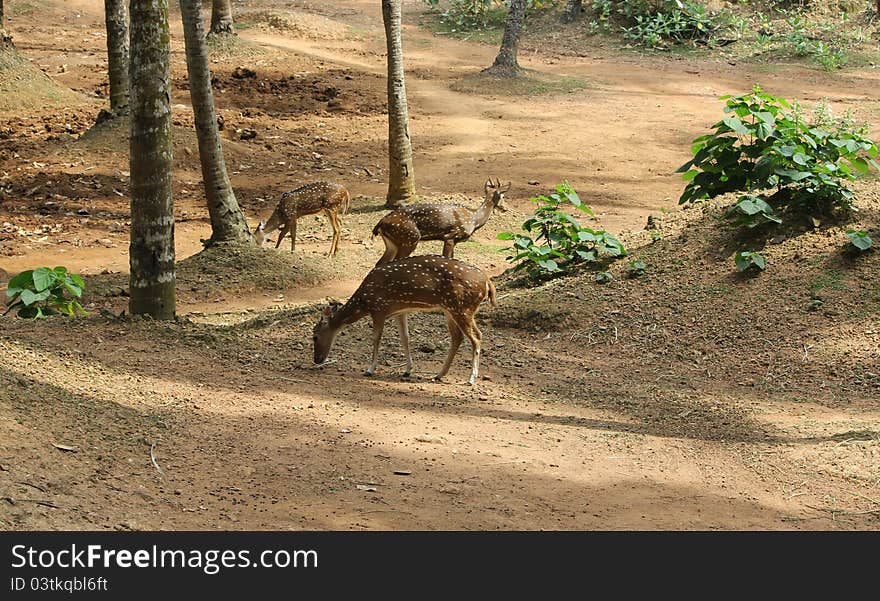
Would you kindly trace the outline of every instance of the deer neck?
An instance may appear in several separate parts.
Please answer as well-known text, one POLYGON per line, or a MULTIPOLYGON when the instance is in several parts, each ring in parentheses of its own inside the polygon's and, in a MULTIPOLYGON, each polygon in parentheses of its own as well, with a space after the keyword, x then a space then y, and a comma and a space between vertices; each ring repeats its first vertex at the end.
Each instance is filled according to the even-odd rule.
POLYGON ((495 207, 492 196, 486 198, 479 208, 473 213, 473 229, 474 231, 484 226, 490 218, 495 207))
POLYGON ((337 310, 330 318, 328 323, 329 327, 335 331, 341 330, 344 326, 354 323, 368 314, 368 311, 364 308, 362 304, 357 301, 357 296, 351 298, 348 302, 337 310))
POLYGON ((280 215, 277 208, 268 219, 263 227, 263 232, 268 233, 272 232, 278 228, 280 224, 281 220, 280 215))

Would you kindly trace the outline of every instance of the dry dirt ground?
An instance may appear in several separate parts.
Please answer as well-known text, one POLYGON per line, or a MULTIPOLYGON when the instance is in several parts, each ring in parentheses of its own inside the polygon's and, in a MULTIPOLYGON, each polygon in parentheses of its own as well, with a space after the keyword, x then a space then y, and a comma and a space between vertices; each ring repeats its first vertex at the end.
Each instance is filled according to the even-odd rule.
MULTIPOLYGON (((671 172, 688 158, 689 142, 720 117, 719 94, 746 92, 756 81, 777 95, 810 103, 827 96, 835 109, 878 123, 878 73, 873 69, 828 74, 803 65, 767 69, 720 60, 626 54, 600 47, 576 54, 527 36, 521 60, 552 91, 495 88, 471 77, 494 57, 495 47, 437 36, 417 26, 422 3, 405 2, 405 46, 417 183, 423 197, 476 202, 486 176, 512 181, 508 213, 499 214, 458 254, 497 275, 507 267, 496 233, 515 228, 530 211, 529 197, 567 179, 596 211, 596 224, 616 232, 649 267, 643 278, 626 279, 623 263, 610 268, 616 279, 599 287, 590 272, 528 291, 499 274, 500 306, 479 314, 485 342, 482 380, 463 387, 470 352, 464 346, 447 383, 432 383, 448 344, 438 315, 413 318, 416 377, 405 381, 394 327, 388 328, 377 378, 363 378, 371 332, 364 321, 343 332, 328 365, 313 366, 309 336, 321 299, 348 296, 382 251, 368 234, 381 215, 386 172, 384 42, 378 2, 236 2, 240 37, 214 47, 212 66, 228 164, 239 200, 252 224, 270 212, 281 191, 324 177, 343 182, 355 196, 337 259, 328 259, 329 227, 316 217, 302 220, 297 250, 197 254, 210 229, 203 202, 178 15, 172 10, 179 321, 168 323, 115 317, 127 304, 128 166, 125 122, 90 127, 108 95, 101 2, 39 0, 7 3, 8 26, 26 62, 2 56, 0 91, 0 275, 60 263, 87 276, 89 318, 28 322, 8 316, 0 320, 0 529, 876 529, 880 524, 880 294, 878 253, 853 260, 841 253, 844 225, 826 224, 766 246, 769 271, 756 278, 737 277, 730 258, 738 243, 721 217, 720 203, 675 212, 681 181, 671 172), (654 215, 657 230, 644 230, 647 215, 654 215)), ((858 184, 856 225, 880 238, 877 179, 858 184)))

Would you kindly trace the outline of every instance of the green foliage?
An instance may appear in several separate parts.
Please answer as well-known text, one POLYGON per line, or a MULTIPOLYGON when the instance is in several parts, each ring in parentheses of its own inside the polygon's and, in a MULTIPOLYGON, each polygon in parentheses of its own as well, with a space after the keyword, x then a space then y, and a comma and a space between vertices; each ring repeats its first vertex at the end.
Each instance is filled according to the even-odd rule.
POLYGON ((699 3, 680 0, 664 0, 660 2, 651 2, 647 0, 625 0, 619 3, 618 12, 632 22, 631 27, 623 27, 624 36, 641 44, 655 49, 665 47, 668 43, 679 44, 686 42, 707 41, 720 26, 716 21, 716 15, 708 11, 705 5, 699 3))
POLYGON ((849 229, 844 233, 849 240, 849 247, 859 252, 864 252, 868 250, 873 246, 873 242, 870 236, 866 232, 849 229))
MULTIPOLYGON (((785 193, 762 199, 768 203, 824 212, 851 206, 852 193, 842 182, 855 180, 857 174, 866 174, 871 167, 880 170, 875 160, 878 154, 878 146, 866 137, 867 126, 855 127, 851 118, 835 118, 826 110, 815 115, 812 123, 808 122, 797 105, 793 108, 786 100, 766 94, 756 85, 751 93, 739 96, 722 96, 726 103, 724 111, 730 115, 713 125, 715 132, 695 138, 692 148, 694 158, 678 169, 688 183, 679 200, 680 204, 714 197, 727 192, 764 190, 774 188, 785 193)), ((752 195, 740 199, 738 211, 748 216, 775 221, 764 205, 756 206, 752 195)))
POLYGON ((807 20, 802 14, 788 16, 786 21, 791 30, 785 39, 793 49, 793 54, 798 57, 811 57, 826 70, 832 70, 840 68, 846 63, 846 56, 842 49, 831 47, 821 40, 814 39, 806 32, 807 20))
MULTIPOLYGON (((508 6, 506 0, 450 0, 444 4, 446 8, 440 9, 440 0, 422 0, 423 3, 431 8, 440 10, 440 20, 455 31, 471 31, 502 27, 507 14, 508 6)), ((556 6, 559 0, 528 0, 526 7, 528 14, 556 6)))
POLYGON ((767 223, 774 223, 778 224, 782 223, 782 219, 775 214, 773 208, 765 201, 761 198, 753 195, 743 195, 731 208, 728 215, 738 224, 751 229, 767 223))
POLYGON ((548 195, 541 195, 530 199, 539 205, 533 214, 523 223, 522 228, 525 233, 502 232, 498 234, 498 239, 514 241, 509 249, 515 253, 507 258, 516 263, 515 270, 525 269, 533 276, 551 275, 569 271, 575 264, 586 263, 601 264, 611 259, 626 256, 627 252, 620 241, 610 234, 602 230, 595 230, 581 226, 576 219, 561 209, 565 205, 569 205, 591 216, 592 212, 581 200, 567 182, 555 187, 555 192, 548 195))
POLYGON ((87 314, 79 302, 85 284, 79 275, 70 273, 65 267, 61 266, 52 269, 45 267, 22 272, 8 282, 6 294, 8 298, 6 314, 14 309, 18 309, 17 316, 25 318, 41 318, 58 314, 74 316, 78 313, 87 314), (68 298, 65 293, 69 294, 73 298, 68 298))
POLYGON ((737 267, 740 272, 744 272, 752 268, 756 268, 762 271, 766 268, 766 258, 758 252, 750 251, 743 251, 735 253, 735 262, 737 267))
POLYGON ((703 3, 689 0, 593 0, 592 7, 595 18, 587 25, 592 34, 601 30, 608 31, 612 29, 612 21, 615 21, 625 37, 641 45, 654 49, 666 48, 672 45, 688 43, 708 43, 711 38, 722 31, 731 30, 734 34, 743 28, 742 19, 737 20, 729 11, 710 11, 703 3))

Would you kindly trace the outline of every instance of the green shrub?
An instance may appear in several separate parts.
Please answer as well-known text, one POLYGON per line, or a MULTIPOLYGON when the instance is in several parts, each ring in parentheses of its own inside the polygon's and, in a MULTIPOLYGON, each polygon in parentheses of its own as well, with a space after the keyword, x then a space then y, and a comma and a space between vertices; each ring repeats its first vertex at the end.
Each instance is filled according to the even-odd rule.
POLYGON ((567 182, 555 187, 555 192, 548 195, 541 195, 530 199, 539 205, 534 213, 522 225, 523 234, 510 232, 498 233, 498 239, 514 241, 509 249, 515 253, 507 258, 516 263, 515 270, 525 269, 534 276, 562 273, 579 263, 590 263, 601 264, 616 258, 626 256, 627 252, 620 241, 603 230, 595 230, 581 226, 575 218, 562 210, 563 205, 567 204, 591 216, 592 212, 581 200, 567 182))
POLYGON ((70 273, 65 267, 60 266, 53 269, 46 267, 22 272, 8 282, 6 293, 8 298, 6 314, 17 308, 19 317, 28 318, 41 318, 58 314, 74 316, 78 313, 87 314, 79 301, 85 284, 79 275, 70 273), (72 298, 65 296, 66 291, 72 298))
MULTIPOLYGON (((692 148, 694 158, 678 169, 688 183, 679 200, 680 204, 697 201, 733 191, 777 190, 772 196, 745 197, 741 198, 760 198, 776 211, 779 207, 798 208, 826 213, 838 208, 849 208, 853 193, 842 182, 851 181, 871 168, 880 169, 875 160, 878 154, 878 146, 866 137, 867 126, 856 127, 850 117, 834 118, 827 110, 818 112, 812 123, 806 121, 799 106, 792 107, 786 100, 766 94, 756 85, 751 93, 739 96, 721 96, 727 102, 724 111, 730 115, 712 126, 715 132, 695 138, 692 148)), ((762 211, 764 217, 771 219, 772 212, 762 211)))

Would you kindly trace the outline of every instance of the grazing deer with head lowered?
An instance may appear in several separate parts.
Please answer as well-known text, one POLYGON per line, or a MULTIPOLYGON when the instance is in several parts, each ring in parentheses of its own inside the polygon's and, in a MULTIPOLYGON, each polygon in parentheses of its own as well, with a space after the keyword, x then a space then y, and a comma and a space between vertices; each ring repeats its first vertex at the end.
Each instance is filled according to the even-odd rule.
POLYGON ((467 384, 473 384, 478 375, 482 335, 475 322, 475 316, 481 303, 488 298, 492 306, 496 304, 495 288, 490 278, 479 268, 459 260, 438 256, 414 256, 376 267, 369 273, 345 305, 334 304, 324 309, 320 319, 313 332, 314 362, 321 365, 326 359, 337 335, 342 328, 367 316, 372 317, 373 327, 372 363, 364 374, 371 377, 376 371, 380 343, 385 322, 390 317, 395 317, 398 322, 401 342, 406 356, 406 370, 403 376, 408 377, 412 370, 407 316, 410 312, 440 309, 444 311, 451 340, 448 356, 442 369, 435 379, 439 381, 447 374, 464 336, 469 339, 473 348, 472 370, 467 384))
POLYGON ((485 199, 478 209, 474 210, 460 204, 450 203, 418 203, 395 209, 381 219, 374 228, 372 233, 373 237, 380 235, 385 243, 386 251, 377 263, 377 266, 412 255, 419 241, 443 240, 443 255, 452 259, 456 244, 470 238, 473 233, 485 225, 496 207, 500 207, 505 193, 510 189, 510 182, 503 188, 498 180, 493 183, 490 178, 484 186, 485 199))
POLYGON ((330 253, 331 257, 337 253, 341 224, 339 213, 346 214, 350 201, 350 195, 344 186, 333 183, 320 181, 307 184, 282 194, 281 199, 271 216, 265 221, 261 221, 254 232, 256 240, 260 246, 264 243, 267 234, 277 229, 281 229, 275 248, 279 247, 285 235, 289 232, 291 240, 291 251, 295 250, 297 219, 304 216, 324 212, 330 222, 333 232, 330 253))

